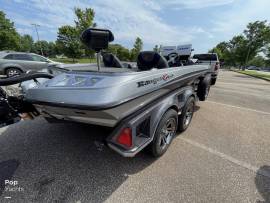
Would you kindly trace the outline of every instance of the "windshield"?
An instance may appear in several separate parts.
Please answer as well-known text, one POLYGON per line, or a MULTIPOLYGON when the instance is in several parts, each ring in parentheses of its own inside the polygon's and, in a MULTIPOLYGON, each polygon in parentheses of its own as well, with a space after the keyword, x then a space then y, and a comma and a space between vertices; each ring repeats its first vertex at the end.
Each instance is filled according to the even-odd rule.
POLYGON ((6 56, 6 53, 4 52, 0 52, 0 58, 4 58, 2 57, 6 56))
POLYGON ((45 58, 46 57, 44 57, 37 55, 32 55, 32 57, 34 61, 45 62, 50 62, 50 60, 45 58))
POLYGON ((201 61, 216 61, 217 59, 217 55, 215 54, 196 54, 192 57, 195 59, 197 59, 201 61))

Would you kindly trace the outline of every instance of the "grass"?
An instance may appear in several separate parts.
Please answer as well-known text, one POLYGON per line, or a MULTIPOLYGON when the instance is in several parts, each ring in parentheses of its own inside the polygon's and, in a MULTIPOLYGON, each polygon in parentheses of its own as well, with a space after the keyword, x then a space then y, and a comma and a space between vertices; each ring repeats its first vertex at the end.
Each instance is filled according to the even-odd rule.
POLYGON ((236 72, 248 75, 259 78, 270 81, 270 74, 258 72, 257 71, 253 71, 249 70, 251 71, 244 70, 246 71, 238 70, 236 72))
POLYGON ((74 59, 74 61, 70 58, 49 58, 52 60, 57 62, 70 64, 77 63, 95 63, 96 61, 96 59, 94 58, 88 58, 74 59))

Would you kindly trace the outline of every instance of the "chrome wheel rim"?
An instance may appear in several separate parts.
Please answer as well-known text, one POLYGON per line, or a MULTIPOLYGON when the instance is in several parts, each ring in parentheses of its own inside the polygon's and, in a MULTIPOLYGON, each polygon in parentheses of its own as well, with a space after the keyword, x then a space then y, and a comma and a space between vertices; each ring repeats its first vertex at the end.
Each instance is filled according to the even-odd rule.
POLYGON ((167 148, 165 147, 170 144, 174 135, 176 131, 176 120, 175 118, 171 118, 167 120, 167 121, 161 130, 160 141, 160 145, 161 149, 167 148))
POLYGON ((193 105, 189 105, 189 107, 188 107, 185 115, 185 119, 184 122, 185 126, 188 126, 191 121, 193 113, 193 105))
POLYGON ((207 89, 206 87, 205 97, 207 97, 209 93, 210 85, 207 89))

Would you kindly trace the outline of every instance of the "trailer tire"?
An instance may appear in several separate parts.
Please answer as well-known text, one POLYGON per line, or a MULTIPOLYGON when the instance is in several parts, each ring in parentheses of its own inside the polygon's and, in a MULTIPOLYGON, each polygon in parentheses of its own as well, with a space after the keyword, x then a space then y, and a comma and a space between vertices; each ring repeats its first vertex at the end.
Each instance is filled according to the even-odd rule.
POLYGON ((217 78, 212 78, 211 81, 211 85, 215 85, 217 78))
POLYGON ((178 122, 178 131, 181 132, 185 131, 189 126, 191 122, 193 116, 195 105, 195 100, 193 96, 189 97, 184 106, 182 109, 181 114, 179 117, 178 122))
POLYGON ((210 88, 211 78, 210 76, 206 76, 199 82, 198 86, 197 95, 200 101, 205 101, 207 99, 209 92, 210 88))
POLYGON ((165 113, 159 123, 155 133, 153 141, 150 143, 149 147, 151 154, 155 157, 159 157, 163 155, 167 150, 171 143, 176 133, 177 129, 178 116, 176 111, 172 109, 170 109, 165 113))

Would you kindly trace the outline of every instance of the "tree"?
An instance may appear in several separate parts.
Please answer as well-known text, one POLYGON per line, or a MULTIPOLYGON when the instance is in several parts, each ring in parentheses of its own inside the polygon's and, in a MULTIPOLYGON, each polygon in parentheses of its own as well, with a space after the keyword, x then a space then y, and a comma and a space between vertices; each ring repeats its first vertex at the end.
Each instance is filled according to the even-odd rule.
POLYGON ((48 56, 47 51, 48 53, 48 42, 44 40, 40 40, 42 41, 36 41, 33 45, 33 47, 32 52, 42 55, 42 52, 44 56, 48 56), (41 48, 42 50, 42 51, 41 53, 41 48))
MULTIPOLYGON (((90 8, 85 8, 87 9, 83 10, 79 8, 75 8, 74 10, 76 17, 75 21, 74 21, 76 26, 75 26, 77 30, 79 35, 85 30, 90 27, 96 27, 96 23, 94 23, 94 18, 95 14, 94 10, 90 8)), ((94 52, 93 50, 89 50, 85 45, 81 44, 81 47, 84 51, 84 55, 86 55, 92 57, 94 56, 94 52)))
POLYGON ((74 10, 76 17, 77 18, 73 21, 75 22, 75 26, 66 25, 59 28, 58 31, 58 37, 55 46, 56 54, 60 51, 66 55, 66 56, 70 57, 74 60, 76 58, 80 57, 84 54, 85 55, 93 55, 94 53, 93 51, 89 51, 81 42, 79 38, 82 32, 86 29, 90 27, 96 26, 97 25, 93 22, 95 13, 93 9, 89 8, 87 8, 83 10, 79 8, 75 8, 74 10))
POLYGON ((2 11, 0 11, 0 50, 19 50, 20 39, 20 35, 19 35, 14 27, 14 23, 5 17, 5 13, 2 11))
POLYGON ((270 43, 270 27, 267 21, 254 21, 256 22, 249 23, 243 33, 243 34, 235 36, 228 42, 221 42, 215 47, 211 51, 216 52, 219 56, 219 58, 223 58, 225 60, 225 64, 229 65, 245 67, 251 61, 261 52, 268 49, 264 48, 270 43))
POLYGON ((76 17, 75 24, 77 29, 79 33, 81 33, 86 29, 90 27, 96 27, 96 23, 93 22, 94 20, 95 13, 93 9, 89 8, 85 8, 87 9, 83 10, 80 8, 75 8, 74 10, 76 17))
POLYGON ((31 36, 27 34, 26 35, 20 36, 20 51, 25 52, 35 52, 34 47, 34 41, 32 37, 33 36, 31 36))
POLYGON ((120 60, 124 61, 128 61, 130 57, 129 49, 126 48, 118 44, 109 44, 107 51, 117 56, 120 60))
POLYGON ((244 34, 246 38, 249 42, 252 48, 256 50, 257 51, 261 51, 262 48, 269 43, 270 43, 270 26, 267 22, 266 20, 264 21, 256 21, 247 25, 247 29, 244 30, 244 34))
POLYGON ((118 56, 120 60, 125 61, 129 61, 130 55, 129 49, 126 48, 121 46, 118 50, 118 52, 117 56, 118 56))
POLYGON ((41 54, 41 52, 40 48, 42 47, 43 52, 44 56, 49 57, 55 57, 56 54, 58 54, 56 47, 56 43, 52 42, 49 42, 45 40, 43 40, 35 42, 33 48, 33 52, 38 53, 36 54, 41 54))
POLYGON ((59 42, 57 39, 55 42, 55 55, 62 55, 63 53, 62 48, 63 50, 62 43, 63 42, 59 42))
POLYGON ((270 47, 268 44, 268 47, 267 45, 264 51, 264 52, 266 56, 266 60, 265 61, 267 66, 270 66, 270 47))
POLYGON ((81 46, 77 29, 71 26, 67 25, 64 26, 60 27, 58 30, 58 35, 57 42, 63 54, 64 53, 67 57, 71 57, 73 60, 74 63, 74 59, 80 57, 82 54, 81 46))
POLYGON ((248 45, 248 41, 243 35, 239 35, 234 37, 229 42, 230 56, 231 56, 230 58, 234 64, 234 65, 243 66, 245 65, 246 61, 248 45))
POLYGON ((56 43, 54 42, 49 42, 48 45, 48 54, 47 52, 48 56, 49 57, 55 57, 58 53, 57 54, 56 43))
POLYGON ((266 63, 266 60, 261 56, 257 56, 253 58, 253 59, 249 61, 247 65, 252 66, 261 67, 265 67, 266 63))
POLYGON ((268 23, 267 25, 267 21, 256 21, 248 24, 246 29, 244 31, 245 36, 249 43, 248 42, 248 47, 246 53, 246 63, 247 63, 249 59, 253 59, 258 53, 258 52, 262 51, 263 47, 269 43, 270 41, 270 27, 268 23))
POLYGON ((109 44, 107 51, 117 56, 120 60, 125 61, 129 60, 130 56, 129 51, 128 49, 118 44, 109 44))
POLYGON ((229 50, 229 46, 227 42, 222 42, 218 44, 217 43, 216 47, 212 48, 214 49, 209 50, 209 53, 217 53, 219 58, 222 59, 220 58, 224 59, 228 57, 229 50))
POLYGON ((137 59, 138 55, 142 49, 143 48, 143 44, 142 40, 138 37, 137 37, 134 44, 133 49, 131 51, 130 58, 133 62, 134 61, 137 59))

